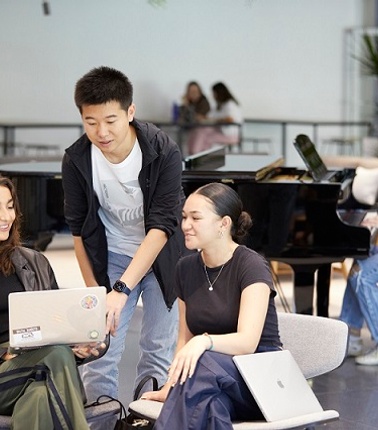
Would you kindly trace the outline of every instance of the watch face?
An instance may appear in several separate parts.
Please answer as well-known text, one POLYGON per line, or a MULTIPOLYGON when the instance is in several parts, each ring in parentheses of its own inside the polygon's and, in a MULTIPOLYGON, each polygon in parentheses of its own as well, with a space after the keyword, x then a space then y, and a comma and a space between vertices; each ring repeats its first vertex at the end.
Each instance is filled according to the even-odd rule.
POLYGON ((123 292, 126 286, 126 288, 127 288, 126 284, 121 281, 116 281, 113 288, 115 290, 118 292, 123 292))
POLYGON ((119 280, 117 281, 116 281, 113 287, 114 290, 118 292, 121 292, 127 295, 128 296, 130 295, 131 291, 125 283, 119 280))

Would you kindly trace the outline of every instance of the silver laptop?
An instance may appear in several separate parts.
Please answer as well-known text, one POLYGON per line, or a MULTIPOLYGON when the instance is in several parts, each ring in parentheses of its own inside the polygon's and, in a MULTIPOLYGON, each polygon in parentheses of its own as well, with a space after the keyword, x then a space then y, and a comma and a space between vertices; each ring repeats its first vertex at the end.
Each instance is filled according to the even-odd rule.
POLYGON ((9 309, 9 329, 10 347, 12 351, 19 352, 24 349, 35 348, 48 345, 65 344, 71 345, 83 343, 104 341, 106 333, 106 287, 91 287, 89 288, 75 288, 52 290, 20 292, 11 293, 8 297, 9 309))
POLYGON ((242 355, 232 357, 234 362, 252 394, 265 418, 268 422, 285 419, 293 418, 299 415, 322 412, 323 409, 305 378, 296 362, 288 350, 242 355))

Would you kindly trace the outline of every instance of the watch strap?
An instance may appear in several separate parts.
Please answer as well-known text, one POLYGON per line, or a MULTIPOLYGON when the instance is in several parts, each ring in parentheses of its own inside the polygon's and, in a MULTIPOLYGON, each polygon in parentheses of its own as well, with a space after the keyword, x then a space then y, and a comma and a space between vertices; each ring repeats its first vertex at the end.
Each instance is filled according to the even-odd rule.
POLYGON ((119 280, 117 280, 112 288, 119 292, 121 292, 129 296, 131 292, 131 290, 123 281, 119 280))

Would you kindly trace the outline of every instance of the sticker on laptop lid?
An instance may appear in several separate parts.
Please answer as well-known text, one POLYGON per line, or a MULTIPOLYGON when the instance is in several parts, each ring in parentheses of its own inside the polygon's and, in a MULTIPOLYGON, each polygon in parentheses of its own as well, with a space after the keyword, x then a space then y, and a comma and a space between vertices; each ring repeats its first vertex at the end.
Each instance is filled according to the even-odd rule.
POLYGON ((34 327, 30 327, 17 329, 12 330, 14 342, 18 344, 24 343, 26 344, 28 343, 42 340, 42 335, 40 326, 32 326, 34 327))
POLYGON ((96 330, 91 330, 89 333, 89 339, 91 340, 95 340, 99 338, 99 332, 96 330))
POLYGON ((92 294, 86 294, 81 300, 81 305, 83 309, 91 310, 97 307, 99 303, 98 297, 96 295, 92 294))

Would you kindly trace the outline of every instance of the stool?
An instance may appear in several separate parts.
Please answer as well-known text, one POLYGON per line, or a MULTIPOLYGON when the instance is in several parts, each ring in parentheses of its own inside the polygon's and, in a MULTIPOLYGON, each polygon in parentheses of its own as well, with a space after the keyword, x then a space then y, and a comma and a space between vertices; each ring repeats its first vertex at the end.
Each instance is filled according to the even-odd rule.
MULTIPOLYGON (((354 138, 332 137, 334 138, 324 139, 322 142, 322 146, 327 147, 331 145, 335 145, 336 147, 336 153, 339 155, 344 155, 348 153, 352 155, 356 154, 355 153, 355 144, 360 142, 360 138, 354 138)), ((358 153, 362 152, 359 149, 358 153)), ((323 152, 326 153, 325 149, 323 152)))
POLYGON ((268 155, 272 153, 272 141, 270 138, 264 137, 259 138, 257 137, 243 137, 242 141, 243 145, 245 143, 252 143, 252 151, 254 154, 263 155, 268 155), (259 145, 261 144, 265 145, 269 147, 269 151, 259 151, 259 145))
POLYGON ((34 157, 39 156, 57 156, 61 155, 61 146, 54 144, 32 143, 24 143, 18 142, 13 144, 12 155, 29 157, 30 156, 34 157))
POLYGON ((40 155, 55 155, 59 154, 60 150, 60 146, 58 145, 44 144, 26 144, 23 146, 23 150, 26 156, 27 155, 31 155, 35 156, 40 155))
POLYGON ((340 273, 345 280, 347 280, 348 277, 351 264, 346 262, 347 261, 342 261, 344 262, 336 263, 332 264, 332 274, 335 272, 340 273))

